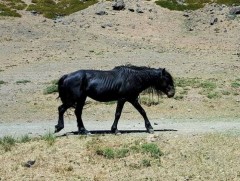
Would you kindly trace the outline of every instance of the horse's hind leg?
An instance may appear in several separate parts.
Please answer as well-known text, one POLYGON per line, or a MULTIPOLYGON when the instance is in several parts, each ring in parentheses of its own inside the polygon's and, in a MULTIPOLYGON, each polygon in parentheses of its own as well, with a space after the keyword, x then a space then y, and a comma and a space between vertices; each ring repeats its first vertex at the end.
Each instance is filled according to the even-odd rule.
POLYGON ((136 100, 131 102, 131 103, 138 111, 143 117, 145 121, 145 126, 148 132, 150 133, 154 133, 153 127, 151 125, 150 121, 148 119, 145 111, 139 103, 137 99, 136 100))
POLYGON ((64 128, 64 115, 65 111, 69 108, 63 104, 62 105, 58 107, 59 116, 58 123, 55 127, 55 133, 58 132, 64 128))
POLYGON ((86 97, 83 98, 80 99, 80 101, 79 99, 76 106, 75 113, 77 119, 78 129, 78 133, 81 134, 90 134, 90 132, 85 129, 82 119, 82 113, 83 107, 85 103, 86 97))

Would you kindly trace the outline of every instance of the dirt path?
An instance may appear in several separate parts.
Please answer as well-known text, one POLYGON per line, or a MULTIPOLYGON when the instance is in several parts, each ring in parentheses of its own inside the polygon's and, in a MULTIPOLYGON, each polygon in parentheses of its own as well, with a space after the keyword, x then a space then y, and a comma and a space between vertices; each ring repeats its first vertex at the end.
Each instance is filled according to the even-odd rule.
MULTIPOLYGON (((222 132, 239 132, 240 128, 240 119, 233 119, 207 120, 209 121, 204 120, 190 119, 186 120, 178 119, 163 119, 161 120, 153 120, 151 121, 153 125, 156 134, 163 132, 172 132, 178 134, 197 134, 201 133, 222 132)), ((55 121, 40 121, 42 122, 26 123, 0 123, 0 137, 7 136, 11 135, 15 137, 19 137, 27 134, 34 137, 43 135, 49 132, 53 132, 54 130, 55 121)), ((143 122, 144 121, 138 120, 127 121, 125 120, 119 122, 119 130, 121 130, 125 133, 131 134, 132 133, 145 133, 145 130, 143 122)), ((112 121, 86 121, 85 124, 86 128, 94 133, 109 133, 111 125, 112 125, 112 121)), ((67 121, 65 124, 65 128, 59 133, 56 135, 61 135, 67 133, 78 130, 75 121, 67 121)))

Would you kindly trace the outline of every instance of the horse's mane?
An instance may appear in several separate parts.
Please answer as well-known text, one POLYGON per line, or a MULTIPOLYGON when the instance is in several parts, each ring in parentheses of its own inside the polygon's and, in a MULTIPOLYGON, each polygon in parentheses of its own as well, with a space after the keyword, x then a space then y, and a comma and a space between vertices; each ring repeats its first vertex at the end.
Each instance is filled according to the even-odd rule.
POLYGON ((136 66, 129 64, 125 65, 122 65, 114 67, 113 71, 114 70, 129 70, 142 71, 152 69, 150 67, 142 66, 136 66))

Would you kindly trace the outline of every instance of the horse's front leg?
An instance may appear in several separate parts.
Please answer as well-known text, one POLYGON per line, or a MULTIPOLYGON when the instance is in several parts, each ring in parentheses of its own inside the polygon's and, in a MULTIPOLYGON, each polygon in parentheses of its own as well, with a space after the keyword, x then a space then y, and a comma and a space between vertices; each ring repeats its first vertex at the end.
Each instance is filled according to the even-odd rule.
POLYGON ((123 107, 126 101, 124 100, 118 100, 117 105, 116 111, 115 114, 115 119, 113 124, 111 128, 111 131, 116 134, 120 133, 117 128, 118 122, 120 118, 123 107))
POLYGON ((131 101, 131 103, 138 111, 143 117, 145 122, 145 126, 148 132, 150 133, 154 133, 154 130, 148 118, 147 117, 147 116, 145 111, 139 103, 137 99, 133 101, 131 101))
POLYGON ((55 127, 55 133, 56 133, 63 129, 64 127, 64 115, 65 111, 69 108, 67 107, 63 104, 64 105, 59 106, 58 108, 59 116, 58 123, 55 127))
POLYGON ((82 113, 83 107, 85 103, 86 97, 82 98, 78 101, 76 106, 75 113, 77 119, 78 129, 78 133, 81 134, 90 134, 90 132, 89 131, 85 129, 82 119, 82 113))

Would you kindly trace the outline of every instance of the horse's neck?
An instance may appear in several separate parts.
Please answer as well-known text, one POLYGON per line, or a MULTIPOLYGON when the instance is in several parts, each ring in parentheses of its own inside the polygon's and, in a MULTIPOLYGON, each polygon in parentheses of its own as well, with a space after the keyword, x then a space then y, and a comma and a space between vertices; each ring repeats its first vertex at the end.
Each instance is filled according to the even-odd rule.
POLYGON ((157 82, 159 77, 158 73, 152 70, 149 70, 147 74, 141 77, 142 85, 146 85, 144 87, 144 89, 146 89, 150 87, 154 87, 156 84, 156 80, 157 82))

